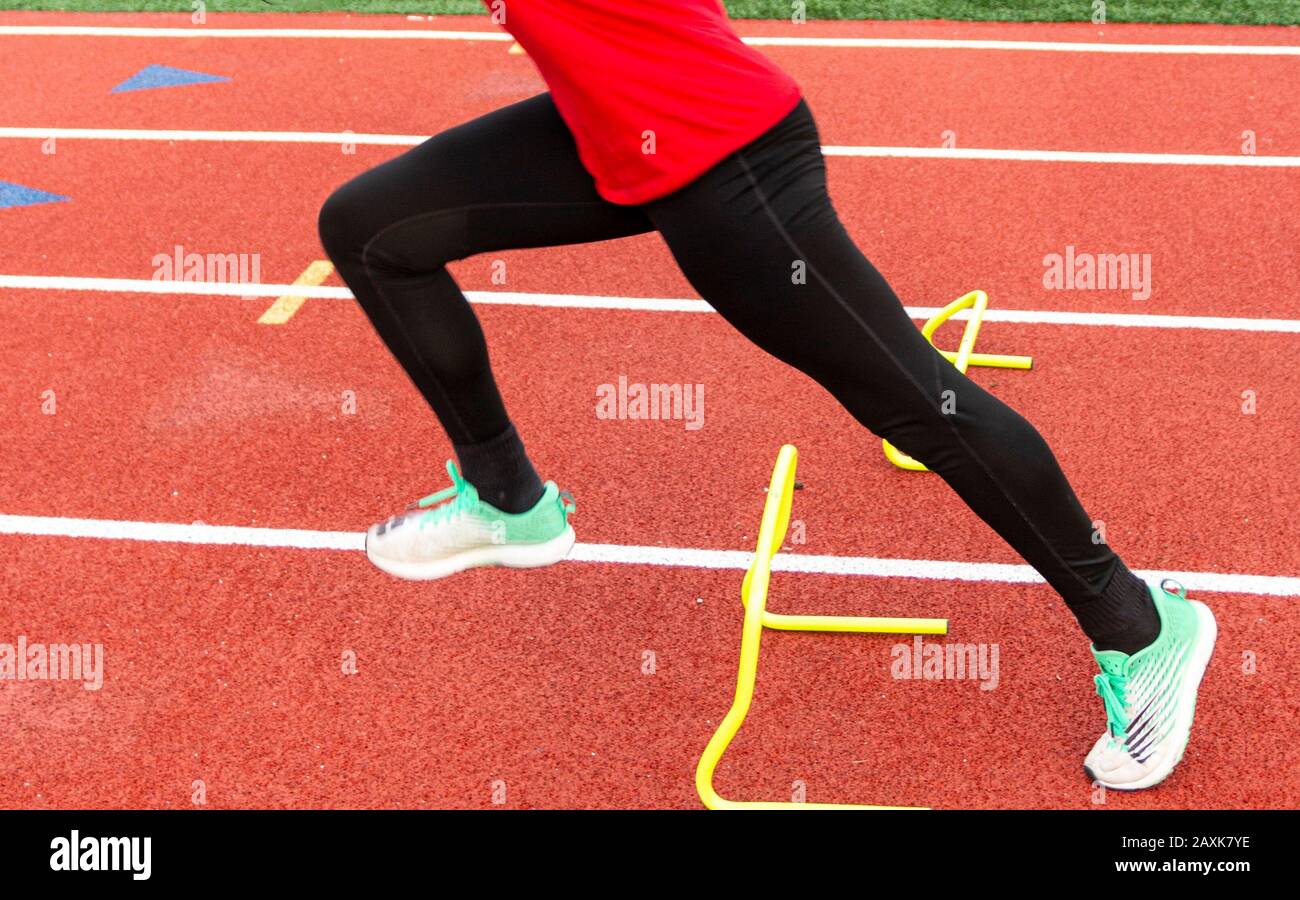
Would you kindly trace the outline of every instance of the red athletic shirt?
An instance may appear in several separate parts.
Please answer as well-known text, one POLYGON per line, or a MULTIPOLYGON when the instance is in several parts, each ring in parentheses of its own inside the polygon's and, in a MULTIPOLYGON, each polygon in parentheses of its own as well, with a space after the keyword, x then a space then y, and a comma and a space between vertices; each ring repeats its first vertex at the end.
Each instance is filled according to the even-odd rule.
POLYGON ((581 159, 603 197, 618 204, 643 204, 685 186, 731 153, 760 136, 793 109, 801 94, 793 79, 739 39, 732 30, 720 0, 484 0, 493 16, 520 44, 540 70, 559 112, 574 136, 581 159))

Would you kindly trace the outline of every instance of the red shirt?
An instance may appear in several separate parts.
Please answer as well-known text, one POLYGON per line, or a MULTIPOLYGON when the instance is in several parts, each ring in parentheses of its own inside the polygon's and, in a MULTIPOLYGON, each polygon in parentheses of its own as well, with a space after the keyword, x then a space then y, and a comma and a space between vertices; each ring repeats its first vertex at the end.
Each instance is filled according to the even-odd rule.
POLYGON ((734 34, 719 0, 487 0, 488 9, 506 17, 502 23, 534 61, 576 142, 580 157, 603 197, 618 204, 641 204, 663 196, 685 185, 780 121, 797 103, 801 93, 794 80, 734 34))

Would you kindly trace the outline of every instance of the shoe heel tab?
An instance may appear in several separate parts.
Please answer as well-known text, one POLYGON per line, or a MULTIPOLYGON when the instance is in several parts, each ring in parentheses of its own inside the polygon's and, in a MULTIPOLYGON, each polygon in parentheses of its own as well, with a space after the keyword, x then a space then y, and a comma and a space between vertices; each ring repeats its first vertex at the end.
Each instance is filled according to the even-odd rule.
POLYGON ((1187 593, 1185 587, 1175 580, 1171 578, 1164 578, 1159 583, 1160 590, 1167 594, 1173 595, 1185 600, 1187 599, 1187 593))
POLYGON ((576 512, 576 502, 572 493, 567 490, 558 490, 558 499, 566 524, 569 516, 576 512))

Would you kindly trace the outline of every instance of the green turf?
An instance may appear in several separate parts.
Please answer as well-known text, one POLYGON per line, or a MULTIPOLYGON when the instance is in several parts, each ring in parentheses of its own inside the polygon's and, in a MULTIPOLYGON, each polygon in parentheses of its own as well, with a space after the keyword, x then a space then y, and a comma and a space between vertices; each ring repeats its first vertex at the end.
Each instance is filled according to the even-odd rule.
MULTIPOLYGON (((866 0, 805 0, 807 19, 927 19, 1036 21, 1089 21, 1094 15, 1094 0, 866 0)), ((1300 24, 1300 0, 1105 0, 1106 22, 1209 22, 1243 24, 1300 24)), ((351 11, 363 13, 450 14, 481 14, 485 8, 478 0, 254 0, 206 0, 207 11, 351 11)), ((0 0, 0 9, 23 9, 95 11, 156 11, 190 15, 192 0, 0 0)), ((794 4, 791 0, 725 0, 732 15, 739 18, 790 18, 794 4)))

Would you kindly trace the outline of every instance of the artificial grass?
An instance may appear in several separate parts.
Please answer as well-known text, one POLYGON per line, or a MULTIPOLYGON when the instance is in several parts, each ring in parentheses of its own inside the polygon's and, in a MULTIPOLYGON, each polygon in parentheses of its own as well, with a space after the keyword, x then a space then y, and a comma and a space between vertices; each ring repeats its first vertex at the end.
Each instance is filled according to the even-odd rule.
MULTIPOLYGON (((1092 21, 1098 0, 858 0, 805 0, 803 5, 807 19, 937 19, 997 21, 1092 21)), ((1105 0, 1105 22, 1190 22, 1244 24, 1300 24, 1300 0, 1105 0)), ((207 12, 238 11, 348 11, 360 13, 393 13, 427 15, 481 14, 486 10, 481 0, 205 0, 207 12)), ((0 9, 171 12, 188 16, 192 11, 191 0, 0 0, 0 9)), ((788 19, 795 13, 793 0, 724 0, 731 15, 737 18, 788 19)))

